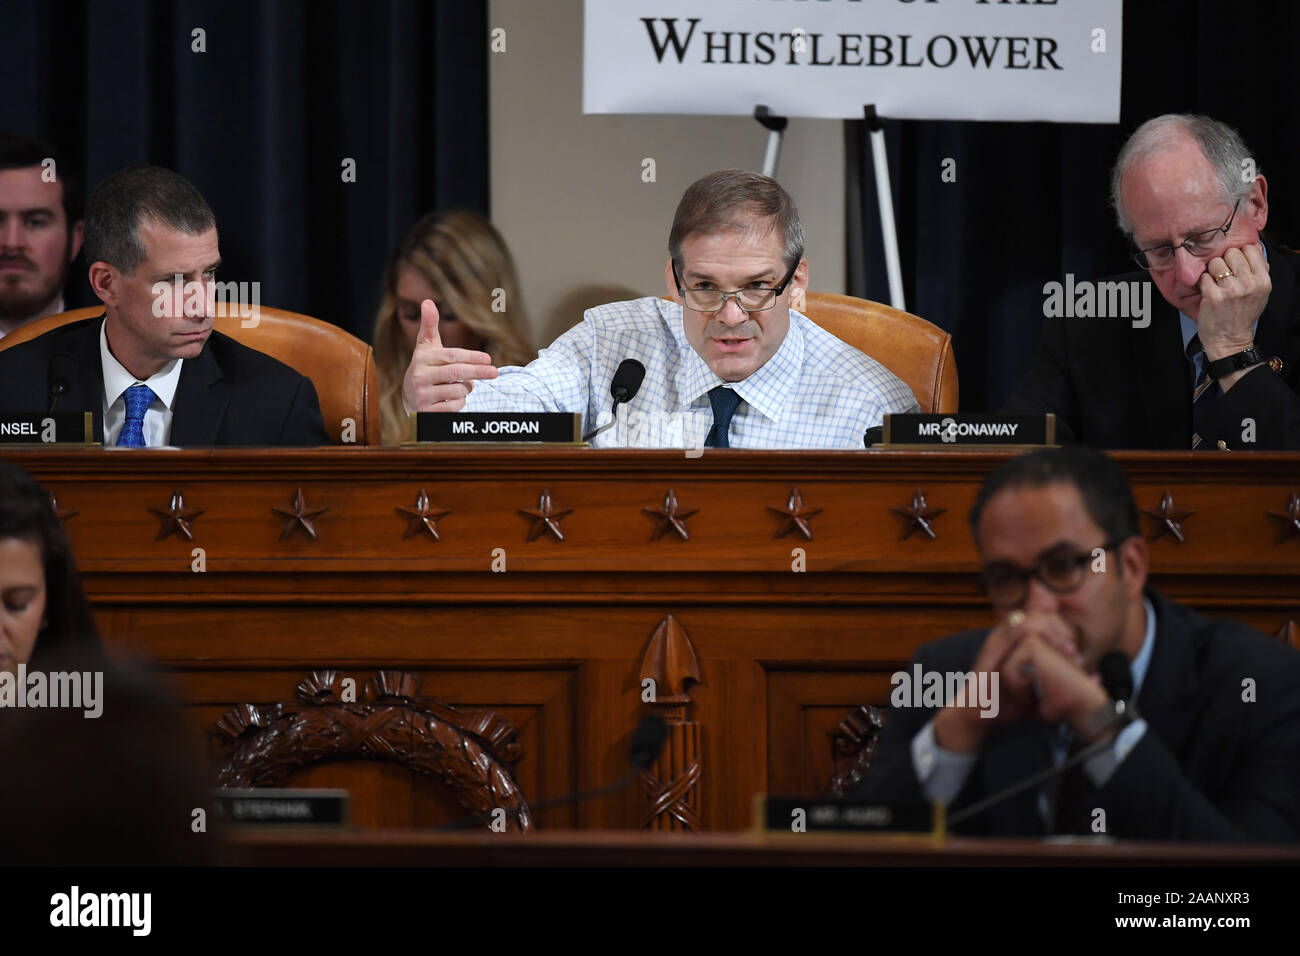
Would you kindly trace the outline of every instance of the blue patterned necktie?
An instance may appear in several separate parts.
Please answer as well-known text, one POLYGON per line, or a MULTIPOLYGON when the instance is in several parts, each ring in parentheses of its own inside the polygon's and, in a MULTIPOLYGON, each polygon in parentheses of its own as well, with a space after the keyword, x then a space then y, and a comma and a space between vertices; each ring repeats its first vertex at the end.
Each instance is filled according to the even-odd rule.
POLYGON ((129 387, 124 393, 126 417, 117 441, 117 447, 145 447, 143 428, 144 416, 156 397, 154 393, 147 385, 140 384, 129 387))
POLYGON ((709 395, 714 415, 714 424, 705 441, 705 447, 729 448, 729 429, 730 423, 740 403, 741 399, 734 389, 719 385, 710 390, 709 395))

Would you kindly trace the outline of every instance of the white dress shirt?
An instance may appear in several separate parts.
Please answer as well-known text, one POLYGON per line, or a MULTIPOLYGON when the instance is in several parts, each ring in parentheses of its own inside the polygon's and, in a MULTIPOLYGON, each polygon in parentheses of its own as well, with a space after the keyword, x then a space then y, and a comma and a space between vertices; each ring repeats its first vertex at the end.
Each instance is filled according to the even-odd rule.
POLYGON ((592 440, 593 447, 702 448, 714 420, 708 391, 721 383, 735 389, 742 401, 729 427, 729 443, 736 448, 862 448, 865 430, 881 424, 883 413, 920 411, 909 387, 876 360, 831 335, 801 314, 791 309, 789 329, 777 352, 745 380, 724 384, 685 337, 681 305, 656 297, 647 297, 588 309, 582 322, 563 334, 526 367, 504 367, 496 380, 475 382, 464 411, 540 411, 581 413, 583 434, 610 421, 610 384, 623 359, 636 359, 646 367, 645 378, 633 401, 619 408, 616 425, 592 440))
POLYGON ((184 360, 174 359, 147 380, 141 381, 124 368, 109 349, 104 324, 100 324, 100 348, 104 387, 103 405, 104 443, 106 447, 115 446, 126 417, 124 392, 136 384, 146 384, 156 396, 144 415, 143 434, 146 447, 161 447, 169 445, 175 394, 184 360))

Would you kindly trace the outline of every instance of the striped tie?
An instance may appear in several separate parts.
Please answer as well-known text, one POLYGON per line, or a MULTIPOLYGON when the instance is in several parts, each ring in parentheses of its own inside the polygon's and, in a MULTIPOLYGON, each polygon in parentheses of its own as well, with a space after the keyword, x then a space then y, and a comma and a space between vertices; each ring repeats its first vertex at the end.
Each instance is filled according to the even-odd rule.
POLYGON ((1187 356, 1192 363, 1194 374, 1197 367, 1197 357, 1200 356, 1200 370, 1195 380, 1192 396, 1193 430, 1191 449, 1197 449, 1202 443, 1202 435, 1206 429, 1208 415, 1217 399, 1222 393, 1221 386, 1208 374, 1208 359, 1205 355, 1198 335, 1194 335, 1187 345, 1187 356))
POLYGON ((124 393, 126 417, 117 441, 117 447, 146 447, 143 431, 144 416, 156 397, 149 387, 142 384, 130 386, 124 393))

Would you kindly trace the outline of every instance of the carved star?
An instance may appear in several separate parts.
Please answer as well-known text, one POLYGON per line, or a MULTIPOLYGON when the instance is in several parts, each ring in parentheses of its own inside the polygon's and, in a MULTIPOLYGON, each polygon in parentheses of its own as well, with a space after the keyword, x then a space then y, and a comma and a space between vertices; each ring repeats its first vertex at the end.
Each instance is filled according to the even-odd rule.
POLYGON ((49 494, 50 504, 53 511, 60 522, 64 522, 68 519, 79 515, 78 511, 61 509, 55 493, 52 490, 49 494))
POLYGON ((1280 519, 1283 523, 1279 531, 1277 542, 1279 545, 1294 535, 1300 535, 1300 495, 1293 491, 1290 495, 1284 512, 1268 511, 1269 515, 1280 519))
POLYGON ((768 506, 768 510, 785 518, 781 528, 774 537, 780 538, 792 531, 797 530, 805 540, 812 540, 813 536, 809 523, 810 518, 822 512, 820 508, 812 509, 805 506, 800 489, 795 486, 790 495, 785 509, 768 506))
POLYGON ((684 523, 686 519, 697 513, 699 509, 693 509, 685 511, 681 510, 674 490, 670 488, 667 492, 662 506, 655 509, 643 508, 643 512, 650 515, 656 519, 656 526, 651 540, 656 540, 670 531, 678 535, 681 540, 689 540, 689 534, 684 523))
POLYGON ((933 509, 929 508, 923 491, 919 489, 914 492, 910 505, 904 509, 892 507, 891 511, 907 519, 900 540, 905 540, 917 531, 921 531, 931 540, 937 539, 937 533, 934 528, 931 520, 945 513, 947 509, 933 509))
POLYGON ((204 509, 186 508, 182 493, 178 490, 171 495, 168 511, 149 507, 150 511, 162 519, 162 526, 156 539, 160 541, 172 534, 177 534, 190 541, 195 540, 190 523, 204 513, 204 509))
POLYGON ((292 510, 272 506, 272 511, 279 514, 285 518, 285 524, 280 536, 281 541, 286 540, 296 529, 301 528, 309 535, 312 540, 317 540, 317 533, 313 523, 313 519, 326 512, 328 508, 306 509, 304 493, 300 487, 296 491, 292 510))
POLYGON ((418 496, 414 509, 406 507, 400 507, 395 510, 409 516, 408 525, 402 540, 408 539, 425 530, 434 540, 440 540, 436 524, 438 520, 452 513, 451 509, 430 509, 430 501, 426 489, 422 488, 418 496))
POLYGON ((561 542, 565 540, 564 535, 559 526, 559 521, 573 511, 573 509, 555 509, 548 489, 544 489, 539 496, 537 508, 529 509, 517 509, 520 513, 532 519, 533 523, 526 540, 532 542, 545 533, 550 533, 557 540, 561 542))
POLYGON ((1180 543, 1184 543, 1185 538, 1181 522, 1196 513, 1192 511, 1185 511, 1177 509, 1171 492, 1164 490, 1158 511, 1142 510, 1142 513, 1152 518, 1158 522, 1157 532, 1149 539, 1154 542, 1167 534, 1171 535, 1180 543))

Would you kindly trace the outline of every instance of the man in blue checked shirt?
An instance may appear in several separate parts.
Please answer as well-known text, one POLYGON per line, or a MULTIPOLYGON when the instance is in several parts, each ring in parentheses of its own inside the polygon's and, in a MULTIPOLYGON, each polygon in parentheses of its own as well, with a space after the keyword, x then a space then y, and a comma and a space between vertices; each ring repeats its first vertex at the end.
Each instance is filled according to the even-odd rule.
POLYGON ((803 227, 793 200, 773 179, 743 170, 721 170, 688 187, 673 218, 665 276, 672 301, 650 297, 596 307, 527 366, 495 368, 485 353, 442 346, 436 305, 428 299, 422 305, 421 327, 402 393, 408 411, 539 411, 581 413, 584 434, 610 422, 610 381, 625 358, 645 365, 645 380, 614 426, 594 437, 595 447, 862 448, 865 430, 882 423, 883 414, 920 411, 908 387, 880 363, 828 333, 790 306, 801 300, 809 282, 803 227))

